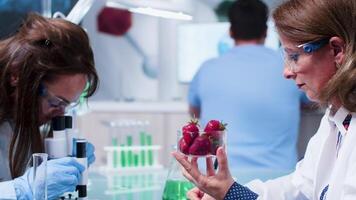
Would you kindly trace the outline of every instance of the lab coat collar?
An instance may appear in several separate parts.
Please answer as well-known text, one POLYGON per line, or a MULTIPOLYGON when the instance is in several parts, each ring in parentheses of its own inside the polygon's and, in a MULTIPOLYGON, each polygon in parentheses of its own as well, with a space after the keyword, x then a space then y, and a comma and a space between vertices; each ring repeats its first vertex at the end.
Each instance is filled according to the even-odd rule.
POLYGON ((348 114, 352 113, 345 108, 344 107, 340 107, 334 115, 331 114, 331 112, 329 112, 329 122, 335 125, 342 135, 344 137, 347 132, 343 124, 343 122, 348 114))

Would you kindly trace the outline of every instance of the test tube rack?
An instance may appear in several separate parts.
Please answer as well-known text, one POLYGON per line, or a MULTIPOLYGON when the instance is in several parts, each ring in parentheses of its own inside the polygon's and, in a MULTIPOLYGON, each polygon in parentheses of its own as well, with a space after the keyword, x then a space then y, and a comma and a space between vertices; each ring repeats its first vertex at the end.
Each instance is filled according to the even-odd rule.
POLYGON ((161 146, 155 145, 149 146, 109 146, 103 147, 107 154, 107 168, 113 170, 135 170, 133 171, 140 170, 146 170, 144 169, 152 170, 152 168, 159 169, 163 167, 157 161, 159 150, 161 150, 161 146))
POLYGON ((120 119, 122 120, 110 121, 105 121, 103 122, 109 129, 110 136, 111 140, 110 145, 104 147, 104 151, 106 152, 107 156, 107 164, 106 169, 110 171, 124 170, 125 171, 135 171, 133 172, 158 169, 162 169, 163 167, 158 161, 159 152, 162 148, 158 145, 153 145, 152 136, 151 134, 147 133, 146 129, 150 123, 146 120, 120 119))

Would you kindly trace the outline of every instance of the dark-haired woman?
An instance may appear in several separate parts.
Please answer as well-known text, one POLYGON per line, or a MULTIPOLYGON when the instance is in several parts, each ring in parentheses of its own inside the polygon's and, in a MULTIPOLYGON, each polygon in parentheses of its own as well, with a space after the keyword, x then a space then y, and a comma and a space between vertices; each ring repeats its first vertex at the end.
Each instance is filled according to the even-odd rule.
MULTIPOLYGON (((87 97, 91 96, 97 88, 98 78, 94 65, 93 55, 87 34, 81 27, 62 19, 47 19, 35 14, 30 14, 16 34, 0 42, 0 182, 0 199, 33 199, 31 185, 30 170, 28 170, 28 163, 33 153, 44 152, 43 134, 39 131, 41 126, 48 123, 52 118, 64 114, 65 109, 75 105, 82 92, 86 89, 87 97)), ((48 161, 47 177, 48 199, 54 199, 65 192, 74 191, 84 167, 71 157, 48 161)), ((94 155, 91 151, 91 157, 89 162, 93 162, 94 155)))

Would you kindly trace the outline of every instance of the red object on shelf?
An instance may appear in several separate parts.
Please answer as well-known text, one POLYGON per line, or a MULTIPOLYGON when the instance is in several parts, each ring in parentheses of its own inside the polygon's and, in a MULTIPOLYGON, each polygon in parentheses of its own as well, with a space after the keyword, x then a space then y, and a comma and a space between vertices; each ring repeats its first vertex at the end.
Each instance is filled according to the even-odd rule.
POLYGON ((100 12, 97 19, 98 31, 112 35, 119 36, 121 36, 125 34, 130 28, 132 24, 132 18, 131 14, 132 13, 127 10, 123 9, 112 8, 108 7, 104 7, 100 12))

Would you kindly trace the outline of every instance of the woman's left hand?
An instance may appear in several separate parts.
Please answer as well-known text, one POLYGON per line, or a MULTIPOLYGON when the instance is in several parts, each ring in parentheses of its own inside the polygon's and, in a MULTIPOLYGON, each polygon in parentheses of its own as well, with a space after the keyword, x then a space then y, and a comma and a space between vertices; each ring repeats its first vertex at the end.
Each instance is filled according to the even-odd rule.
POLYGON ((212 197, 219 200, 224 198, 234 181, 232 177, 228 168, 227 157, 225 151, 222 147, 219 147, 217 151, 217 156, 219 167, 217 174, 215 172, 212 159, 211 157, 206 158, 207 171, 207 175, 203 175, 198 168, 197 158, 192 157, 191 161, 188 161, 188 157, 178 152, 172 152, 173 155, 176 159, 183 167, 183 174, 187 179, 193 183, 204 193, 208 194, 212 197))
POLYGON ((88 166, 89 165, 93 164, 96 158, 94 152, 95 152, 95 148, 93 144, 89 142, 88 142, 86 147, 87 151, 88 166))
POLYGON ((196 187, 188 191, 187 196, 189 200, 215 200, 214 198, 207 194, 201 191, 199 188, 196 187))

